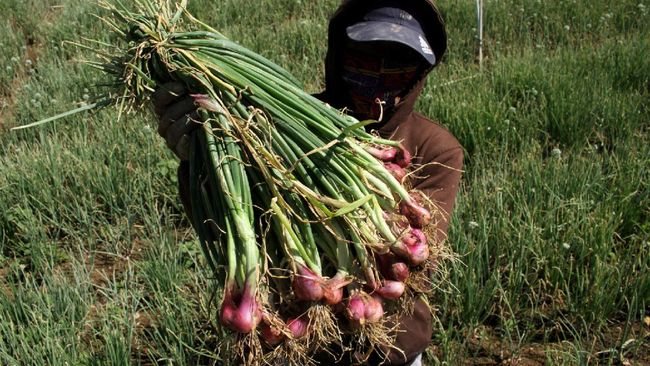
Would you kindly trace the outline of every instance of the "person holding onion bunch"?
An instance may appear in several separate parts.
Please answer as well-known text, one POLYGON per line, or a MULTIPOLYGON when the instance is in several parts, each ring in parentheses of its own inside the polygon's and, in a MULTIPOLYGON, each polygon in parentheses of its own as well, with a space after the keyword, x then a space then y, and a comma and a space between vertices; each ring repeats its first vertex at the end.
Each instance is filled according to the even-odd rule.
MULTIPOLYGON (((446 49, 446 34, 442 17, 432 0, 394 1, 346 0, 330 19, 328 35, 328 49, 326 59, 326 89, 316 97, 338 109, 344 109, 359 120, 375 119, 380 121, 367 127, 383 137, 401 141, 405 149, 413 155, 413 162, 419 169, 408 178, 411 186, 420 191, 439 206, 443 213, 438 223, 438 240, 444 240, 460 182, 464 151, 452 134, 439 125, 413 110, 415 104, 423 89, 428 73, 439 64, 446 49)), ((187 212, 189 204, 188 133, 197 126, 196 106, 181 84, 170 83, 157 90, 152 97, 159 122, 158 132, 181 160, 179 168, 179 183, 180 195, 187 212)), ((432 340, 432 316, 428 307, 423 301, 417 300, 412 316, 403 316, 399 321, 395 346, 402 351, 390 350, 386 355, 373 352, 369 358, 345 353, 336 357, 330 354, 317 355, 316 360, 322 364, 355 364, 362 362, 367 364, 420 365, 422 354, 432 340)))

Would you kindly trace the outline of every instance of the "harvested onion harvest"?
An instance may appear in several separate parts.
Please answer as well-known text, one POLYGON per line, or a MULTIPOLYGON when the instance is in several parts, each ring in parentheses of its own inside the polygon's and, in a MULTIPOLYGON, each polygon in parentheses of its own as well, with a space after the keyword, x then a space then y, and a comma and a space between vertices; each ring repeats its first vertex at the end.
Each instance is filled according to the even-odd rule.
POLYGON ((340 341, 345 334, 356 334, 360 347, 366 341, 387 350, 392 346, 389 322, 410 307, 418 293, 431 288, 430 277, 442 252, 439 243, 433 243, 436 210, 420 195, 408 190, 402 182, 410 164, 410 155, 398 142, 379 138, 363 130, 369 122, 360 122, 306 94, 290 74, 265 58, 238 45, 186 13, 183 2, 172 8, 167 1, 141 0, 136 10, 105 5, 113 17, 105 21, 128 42, 126 47, 110 46, 103 61, 92 64, 115 77, 116 86, 106 104, 136 105, 144 102, 156 88, 169 81, 183 81, 199 108, 198 128, 192 133, 189 159, 192 220, 208 264, 216 275, 220 296, 219 323, 229 329, 242 346, 241 356, 249 362, 275 362, 298 348, 306 363, 310 355, 340 341))

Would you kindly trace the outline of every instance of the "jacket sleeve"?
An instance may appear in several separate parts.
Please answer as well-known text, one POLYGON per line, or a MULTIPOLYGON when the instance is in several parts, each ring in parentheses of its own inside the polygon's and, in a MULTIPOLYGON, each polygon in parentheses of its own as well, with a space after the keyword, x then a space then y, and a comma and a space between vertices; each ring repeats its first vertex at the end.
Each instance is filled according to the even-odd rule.
MULTIPOLYGON (((400 128, 391 136, 395 139, 402 141, 404 147, 408 149, 414 156, 414 165, 415 169, 409 182, 413 188, 421 192, 429 199, 436 204, 438 212, 432 216, 437 222, 437 241, 446 240, 449 222, 460 183, 463 164, 463 150, 460 144, 452 134, 442 126, 431 121, 422 116, 414 114, 412 118, 402 123, 400 128)), ((399 331, 395 344, 399 348, 405 353, 394 351, 388 353, 388 365, 398 365, 407 364, 426 349, 431 341, 433 331, 432 316, 429 309, 422 301, 417 301, 414 314, 401 317, 397 320, 399 331)))
POLYGON ((422 162, 422 168, 414 174, 418 177, 413 182, 413 188, 422 192, 435 204, 439 210, 437 214, 433 216, 437 223, 438 240, 444 240, 446 237, 450 219, 459 187, 463 165, 463 152, 460 145, 456 145, 432 155, 423 157, 422 162))
POLYGON ((417 113, 413 113, 405 118, 394 131, 383 131, 382 136, 402 142, 403 146, 415 157, 413 161, 415 170, 411 173, 409 182, 413 188, 425 194, 437 207, 439 212, 434 212, 433 218, 437 223, 437 240, 445 239, 456 196, 459 188, 463 163, 463 149, 455 137, 446 129, 442 126, 417 113))
MULTIPOLYGON (((419 190, 436 203, 440 210, 439 214, 433 217, 438 219, 437 232, 437 239, 441 241, 446 239, 450 216, 452 212, 459 185, 463 160, 463 152, 461 146, 453 144, 453 146, 436 154, 424 156, 422 168, 415 175, 419 177, 413 181, 413 188, 419 190)), ((408 364, 428 347, 433 333, 433 325, 432 314, 423 301, 417 300, 413 315, 399 317, 398 322, 398 331, 395 344, 402 352, 391 350, 388 354, 384 364, 391 365, 401 365, 408 364)), ((429 154, 432 150, 424 149, 424 153, 429 154)))

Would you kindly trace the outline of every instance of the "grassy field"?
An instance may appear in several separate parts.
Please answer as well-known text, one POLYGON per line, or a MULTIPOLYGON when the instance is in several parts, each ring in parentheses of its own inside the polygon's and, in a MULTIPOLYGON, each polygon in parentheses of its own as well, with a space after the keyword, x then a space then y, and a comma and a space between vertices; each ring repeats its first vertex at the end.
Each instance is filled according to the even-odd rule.
MULTIPOLYGON (((433 74, 417 108, 452 130, 466 150, 466 168, 448 240, 462 260, 452 268, 449 283, 436 294, 437 319, 434 340, 426 355, 429 364, 581 365, 585 364, 650 365, 650 50, 650 1, 562 0, 485 0, 485 58, 482 69, 478 68, 474 1, 440 0, 439 4, 447 23, 450 41, 445 61, 433 74)), ((109 40, 106 29, 91 15, 99 10, 86 0, 1 0, 0 5, 0 233, 0 365, 114 365, 137 364, 188 365, 218 363, 220 334, 214 328, 215 305, 210 293, 211 281, 194 234, 182 214, 175 186, 176 161, 157 134, 151 113, 129 116, 118 121, 114 109, 69 118, 36 128, 13 132, 8 129, 84 104, 98 92, 93 86, 102 76, 77 62, 93 56, 63 42, 84 37, 109 40)), ((233 39, 265 55, 292 71, 311 93, 322 87, 327 21, 339 0, 190 0, 192 12, 233 39)))

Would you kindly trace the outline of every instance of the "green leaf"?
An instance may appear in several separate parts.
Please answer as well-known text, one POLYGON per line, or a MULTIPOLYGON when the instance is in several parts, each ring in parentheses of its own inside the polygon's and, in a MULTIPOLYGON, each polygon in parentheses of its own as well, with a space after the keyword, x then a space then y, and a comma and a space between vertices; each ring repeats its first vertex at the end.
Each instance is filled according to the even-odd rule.
POLYGON ((373 120, 369 119, 369 120, 360 121, 352 125, 347 127, 342 131, 342 135, 344 136, 348 136, 350 132, 357 129, 362 128, 368 125, 373 124, 378 122, 377 120, 373 120))
POLYGON ((373 198, 373 194, 369 194, 362 198, 353 202, 346 206, 334 212, 333 217, 337 217, 345 215, 357 209, 369 201, 373 198))
POLYGON ((48 118, 25 125, 11 128, 12 131, 34 127, 40 125, 63 118, 72 115, 89 110, 103 107, 107 105, 111 104, 112 100, 104 100, 91 104, 86 105, 79 108, 62 113, 48 118))

